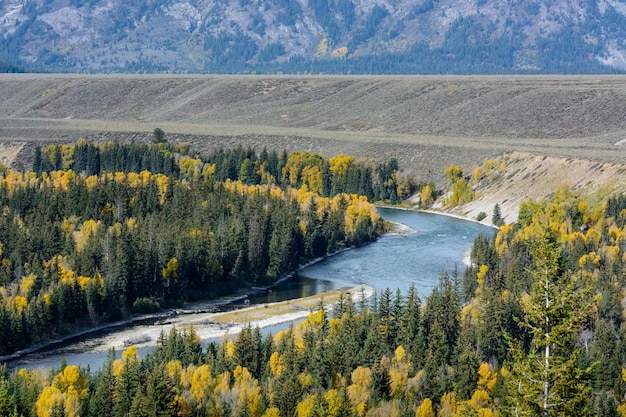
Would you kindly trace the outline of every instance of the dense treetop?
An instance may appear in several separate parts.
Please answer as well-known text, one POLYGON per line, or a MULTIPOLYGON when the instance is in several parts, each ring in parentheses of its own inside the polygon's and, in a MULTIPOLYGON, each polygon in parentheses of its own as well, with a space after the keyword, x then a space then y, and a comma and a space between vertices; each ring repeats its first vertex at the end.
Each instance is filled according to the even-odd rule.
POLYGON ((32 171, 21 172, 0 168, 0 333, 0 354, 11 352, 80 327, 123 318, 134 312, 144 312, 192 299, 217 297, 244 286, 270 284, 302 263, 345 247, 359 245, 376 238, 383 228, 382 220, 366 197, 398 199, 397 166, 395 162, 375 168, 372 163, 341 155, 327 160, 316 154, 263 152, 259 155, 249 149, 222 150, 206 157, 190 154, 188 146, 160 143, 151 145, 110 143, 102 146, 81 141, 74 146, 64 145, 36 151, 32 171))
MULTIPOLYGON (((550 200, 528 200, 520 206, 519 222, 502 226, 493 240, 480 235, 473 244, 471 264, 461 276, 456 272, 442 274, 439 284, 423 303, 413 287, 406 295, 385 290, 370 300, 355 302, 346 296, 329 311, 313 311, 305 320, 274 336, 262 337, 259 330, 246 327, 236 338, 203 347, 192 329, 181 329, 160 337, 154 350, 142 359, 132 346, 117 360, 112 354, 106 364, 98 371, 63 365, 52 372, 26 371, 0 372, 0 412, 4 415, 72 415, 289 416, 571 416, 626 416, 626 327, 622 308, 626 233, 626 199, 621 195, 599 194, 583 199, 569 189, 558 189, 550 200)), ((301 232, 304 246, 322 202, 312 212, 310 204, 303 210, 300 199, 312 191, 300 189, 283 190, 269 185, 251 186, 229 181, 211 186, 238 196, 263 195, 262 187, 290 202, 301 218, 293 227, 301 232)), ((23 296, 3 311, 28 311, 33 300, 23 296)), ((39 184, 45 176, 31 175, 12 182, 39 184)), ((315 198, 330 205, 328 217, 333 217, 333 197, 315 198)), ((167 259, 161 280, 177 267, 167 259)), ((96 182, 119 184, 102 173, 96 182)), ((25 280, 14 286, 15 292, 29 287, 25 280)), ((55 177, 50 184, 62 190, 61 180, 55 177)), ((371 224, 373 213, 368 212, 366 223, 371 224)), ((181 183, 194 184, 193 178, 181 183)))

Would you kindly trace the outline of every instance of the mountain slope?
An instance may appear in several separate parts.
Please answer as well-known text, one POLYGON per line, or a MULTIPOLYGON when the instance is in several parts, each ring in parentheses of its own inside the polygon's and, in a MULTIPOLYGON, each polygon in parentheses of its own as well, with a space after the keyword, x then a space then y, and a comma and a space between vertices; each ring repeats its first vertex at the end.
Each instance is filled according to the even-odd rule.
POLYGON ((621 0, 537 0, 533 1, 461 0, 139 0, 132 2, 118 0, 4 0, 0 5, 0 59, 33 68, 82 72, 99 71, 247 72, 252 71, 386 73, 397 72, 452 73, 563 72, 600 72, 626 69, 626 3, 621 0))

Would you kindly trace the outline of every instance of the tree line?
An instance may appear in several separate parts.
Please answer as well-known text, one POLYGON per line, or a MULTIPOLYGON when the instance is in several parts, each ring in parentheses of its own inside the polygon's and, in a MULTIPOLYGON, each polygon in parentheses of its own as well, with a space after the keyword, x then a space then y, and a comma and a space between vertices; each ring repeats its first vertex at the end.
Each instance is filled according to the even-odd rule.
MULTIPOLYGON (((326 158, 319 154, 307 152, 280 152, 264 149, 260 153, 252 148, 237 147, 232 149, 219 149, 207 155, 193 154, 188 144, 169 144, 164 137, 165 133, 157 127, 153 133, 155 144, 149 145, 138 143, 133 144, 109 143, 101 145, 80 140, 74 145, 51 145, 43 152, 39 146, 35 150, 32 170, 37 173, 61 170, 70 170, 83 175, 97 175, 101 172, 139 172, 147 170, 155 174, 172 175, 189 179, 203 175, 205 169, 210 169, 212 179, 219 182, 240 180, 246 184, 275 184, 283 188, 290 187, 299 188, 305 185, 307 189, 325 197, 333 197, 340 193, 363 195, 372 201, 381 201, 396 204, 426 184, 418 184, 413 177, 402 174, 397 159, 376 163, 372 160, 340 154, 334 157, 326 158)), ((435 185, 430 183, 431 190, 435 191, 435 185)))
POLYGON ((363 244, 376 238, 383 229, 383 223, 374 206, 363 196, 343 192, 343 183, 338 182, 349 170, 344 162, 331 164, 327 176, 336 169, 331 180, 307 165, 298 165, 301 156, 283 154, 288 186, 282 187, 267 174, 252 151, 247 151, 233 178, 221 176, 219 169, 230 166, 225 160, 242 156, 243 150, 217 152, 212 163, 188 152, 185 146, 122 144, 97 145, 80 142, 75 146, 53 146, 35 156, 34 171, 19 172, 1 167, 0 172, 0 332, 0 354, 9 353, 82 327, 124 318, 133 313, 152 311, 188 300, 218 297, 244 286, 265 285, 294 270, 299 264, 345 247, 363 244), (330 183, 332 197, 321 195, 314 185, 317 181, 330 183), (307 171, 303 181, 300 171, 307 171))

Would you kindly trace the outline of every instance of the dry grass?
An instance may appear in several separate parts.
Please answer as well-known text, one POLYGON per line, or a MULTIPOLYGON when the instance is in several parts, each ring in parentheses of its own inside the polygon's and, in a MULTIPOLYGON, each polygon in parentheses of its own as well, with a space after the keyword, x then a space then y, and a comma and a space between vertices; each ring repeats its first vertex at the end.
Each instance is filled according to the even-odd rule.
MULTIPOLYGON (((0 104, 0 140, 41 141, 73 141, 82 136, 90 140, 149 140, 151 131, 156 127, 163 129, 171 140, 189 141, 201 152, 219 147, 241 145, 261 148, 314 151, 329 156, 342 152, 381 160, 396 157, 405 169, 422 179, 444 183, 443 169, 454 162, 468 169, 504 152, 522 151, 616 162, 624 160, 626 144, 616 145, 626 137, 626 77, 611 76, 535 77, 358 77, 154 76, 102 76, 0 75, 0 93, 4 99, 0 104)), ((26 155, 21 162, 27 165, 26 155)))

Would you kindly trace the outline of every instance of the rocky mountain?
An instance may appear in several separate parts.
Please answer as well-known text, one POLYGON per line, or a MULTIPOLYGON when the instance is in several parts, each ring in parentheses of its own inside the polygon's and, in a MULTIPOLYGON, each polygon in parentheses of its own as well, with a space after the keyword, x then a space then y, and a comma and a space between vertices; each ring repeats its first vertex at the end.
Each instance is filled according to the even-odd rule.
POLYGON ((609 72, 626 70, 626 0, 133 0, 0 0, 0 60, 27 68, 76 72, 263 72, 411 73, 609 72))

